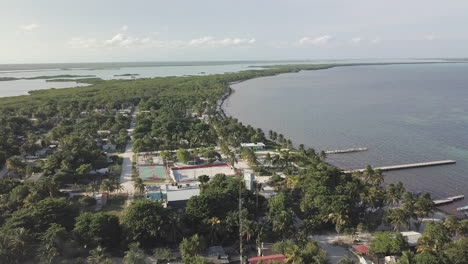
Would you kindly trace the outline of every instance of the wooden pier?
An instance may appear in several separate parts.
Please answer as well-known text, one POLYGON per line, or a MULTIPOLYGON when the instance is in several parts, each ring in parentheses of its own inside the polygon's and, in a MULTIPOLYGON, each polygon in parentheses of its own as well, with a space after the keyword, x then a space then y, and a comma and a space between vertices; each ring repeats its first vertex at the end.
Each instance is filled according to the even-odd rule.
MULTIPOLYGON (((445 165, 454 164, 457 162, 454 160, 442 160, 440 161, 434 161, 428 162, 414 163, 398 165, 388 166, 377 167, 373 167, 373 169, 378 169, 382 171, 388 171, 405 169, 416 168, 434 166, 445 165)), ((344 171, 345 173, 362 172, 366 170, 367 169, 358 169, 356 170, 348 170, 344 171)))
POLYGON ((324 152, 327 154, 337 154, 348 153, 357 152, 366 151, 369 149, 365 148, 349 148, 351 149, 334 150, 329 150, 324 152))
POLYGON ((464 195, 460 195, 456 196, 450 197, 444 199, 436 200, 433 201, 435 206, 438 206, 452 203, 456 201, 458 201, 464 199, 464 195))

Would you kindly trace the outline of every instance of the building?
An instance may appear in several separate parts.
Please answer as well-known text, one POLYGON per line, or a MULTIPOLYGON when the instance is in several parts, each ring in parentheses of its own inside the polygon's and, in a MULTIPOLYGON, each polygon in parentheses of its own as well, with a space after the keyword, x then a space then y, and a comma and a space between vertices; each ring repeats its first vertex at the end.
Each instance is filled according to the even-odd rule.
POLYGON ((255 177, 254 173, 250 172, 245 172, 244 175, 244 180, 246 188, 250 191, 254 191, 254 185, 255 177))
POLYGON ((156 185, 145 186, 146 190, 145 192, 146 198, 156 201, 162 202, 165 206, 169 206, 176 209, 184 208, 188 200, 192 197, 200 194, 200 188, 198 182, 191 182, 193 183, 175 184, 166 184, 162 186, 156 185))
POLYGON ((402 235, 407 238, 408 244, 409 247, 414 248, 417 246, 418 246, 418 240, 421 236, 421 233, 413 231, 409 231, 407 232, 401 232, 402 235))
POLYGON ((241 147, 244 148, 248 148, 253 150, 254 151, 264 150, 265 148, 265 144, 260 142, 256 143, 241 143, 241 147))
POLYGON ((194 183, 178 184, 170 185, 172 184, 166 184, 166 196, 167 206, 174 208, 184 208, 188 200, 192 197, 200 194, 200 188, 198 182, 192 182, 194 183))
POLYGON ((111 144, 109 143, 104 145, 103 144, 102 149, 105 151, 114 151, 116 150, 116 146, 115 144, 111 144))
POLYGON ((248 258, 249 264, 260 264, 278 263, 286 263, 286 257, 282 254, 278 254, 274 255, 264 256, 256 257, 248 258))
POLYGON ((97 133, 99 135, 107 135, 111 134, 111 131, 109 130, 98 130, 97 133))

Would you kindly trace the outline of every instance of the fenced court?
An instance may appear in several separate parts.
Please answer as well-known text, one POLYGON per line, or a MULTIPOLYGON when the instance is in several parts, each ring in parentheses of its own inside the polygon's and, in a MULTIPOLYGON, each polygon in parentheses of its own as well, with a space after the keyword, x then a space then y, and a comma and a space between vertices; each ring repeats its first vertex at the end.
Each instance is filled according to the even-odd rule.
POLYGON ((218 174, 232 175, 236 173, 230 168, 229 164, 223 163, 225 164, 214 164, 197 166, 193 166, 174 168, 171 169, 171 177, 174 181, 178 182, 193 181, 198 179, 198 176, 205 175, 209 176, 211 178, 218 174))
POLYGON ((166 172, 166 170, 164 166, 139 166, 138 169, 139 173, 139 177, 143 179, 144 180, 165 180, 168 178, 166 172))

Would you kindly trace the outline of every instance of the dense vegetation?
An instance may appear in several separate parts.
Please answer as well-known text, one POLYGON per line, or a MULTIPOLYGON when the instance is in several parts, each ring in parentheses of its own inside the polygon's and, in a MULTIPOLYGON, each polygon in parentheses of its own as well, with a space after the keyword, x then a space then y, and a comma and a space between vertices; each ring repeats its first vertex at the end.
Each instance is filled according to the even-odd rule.
MULTIPOLYGON (((382 221, 395 230, 408 229, 412 223, 434 211, 430 195, 416 196, 406 191, 401 184, 382 186, 383 174, 369 167, 366 171, 353 175, 347 174, 325 162, 326 155, 300 145, 295 150, 291 141, 273 131, 267 133, 223 116, 218 109, 219 99, 229 93, 229 83, 257 77, 304 70, 325 69, 334 65, 288 65, 219 75, 100 81, 86 87, 34 91, 28 96, 0 98, 0 162, 10 169, 10 179, 0 179, 0 259, 5 263, 21 263, 28 259, 44 263, 94 263, 111 263, 110 256, 124 257, 126 263, 138 263, 147 254, 166 261, 172 259, 170 248, 179 246, 183 261, 187 263, 206 263, 199 255, 209 245, 230 245, 245 253, 264 242, 275 242, 274 251, 285 255, 290 263, 327 263, 326 255, 314 242, 307 239, 308 235, 327 230, 350 233, 366 230, 373 231, 382 221), (261 184, 256 184, 254 190, 247 190, 239 177, 228 177, 219 174, 211 180, 201 177, 202 193, 191 198, 183 212, 164 207, 158 202, 138 199, 120 212, 93 212, 95 201, 91 198, 71 198, 59 189, 68 188, 91 192, 104 190, 110 193, 121 188, 118 180, 120 159, 103 146, 111 144, 118 150, 124 148, 128 139, 127 133, 134 111, 140 112, 134 119, 133 148, 137 151, 165 150, 160 155, 187 163, 194 154, 213 160, 221 155, 212 148, 217 145, 233 166, 239 157, 245 160, 260 174, 272 175, 272 180, 278 194, 268 201, 259 194, 262 188, 261 184), (253 151, 239 148, 241 142, 265 142, 270 149, 289 148, 265 156, 261 163, 253 151), (34 173, 43 173, 43 177, 36 181, 29 178, 34 173), (96 170, 110 168, 107 172, 100 174, 96 170), (239 238, 244 244, 239 249, 239 238)), ((414 258, 423 264, 420 259, 436 258, 444 263, 458 263, 452 248, 456 248, 466 254, 465 238, 452 243, 452 236, 466 236, 466 223, 451 219, 441 224, 432 224, 421 239, 422 247, 414 258)), ((407 248, 393 232, 377 236, 377 241, 394 239, 393 244, 377 243, 371 248, 376 254, 393 253, 399 255, 407 248)), ((144 185, 136 182, 139 191, 144 190, 144 185)))

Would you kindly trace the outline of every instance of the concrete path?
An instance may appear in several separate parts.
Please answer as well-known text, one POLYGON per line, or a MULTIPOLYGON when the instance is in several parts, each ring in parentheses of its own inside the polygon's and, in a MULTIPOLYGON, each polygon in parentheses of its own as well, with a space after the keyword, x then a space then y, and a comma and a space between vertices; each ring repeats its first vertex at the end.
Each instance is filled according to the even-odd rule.
POLYGON ((134 154, 132 150, 132 143, 133 142, 129 141, 126 146, 125 151, 121 156, 123 158, 122 169, 120 178, 120 182, 123 187, 123 188, 122 192, 127 193, 132 196, 135 192, 132 179, 132 158, 134 154))
MULTIPOLYGON (((129 195, 127 202, 127 204, 131 203, 132 200, 133 202, 133 198, 135 191, 134 185, 132 179, 132 158, 134 154, 133 150, 132 149, 132 140, 130 139, 127 143, 124 153, 120 155, 123 159, 122 168, 120 178, 120 182, 123 188, 122 192, 125 193, 129 195)), ((132 120, 130 127, 132 130, 135 126, 135 124, 132 120)), ((139 111, 135 110, 132 114, 132 116, 136 114, 139 111)))

